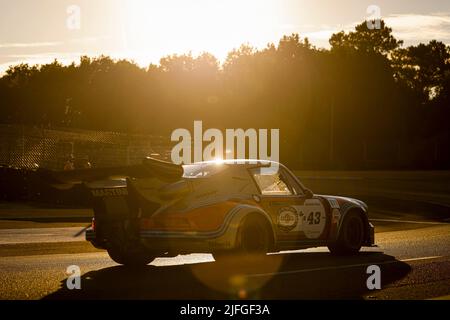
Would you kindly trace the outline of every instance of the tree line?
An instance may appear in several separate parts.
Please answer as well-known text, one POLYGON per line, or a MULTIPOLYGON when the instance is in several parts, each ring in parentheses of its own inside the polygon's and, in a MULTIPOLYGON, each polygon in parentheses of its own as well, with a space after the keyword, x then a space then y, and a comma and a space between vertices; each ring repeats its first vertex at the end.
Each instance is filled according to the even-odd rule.
POLYGON ((330 49, 318 48, 297 34, 282 37, 277 44, 268 44, 266 48, 258 50, 248 45, 232 50, 222 65, 212 54, 206 53, 196 56, 189 54, 165 56, 158 65, 151 64, 148 68, 141 68, 132 61, 116 60, 106 56, 94 57, 81 56, 80 62, 65 66, 57 61, 43 65, 22 64, 11 66, 0 80, 0 102, 1 122, 47 127, 69 127, 87 129, 168 135, 176 128, 192 128, 194 120, 202 120, 205 128, 279 128, 281 160, 299 168, 448 168, 450 161, 449 117, 450 113, 450 47, 436 40, 407 47, 392 35, 392 30, 382 20, 380 29, 368 29, 366 22, 357 25, 353 31, 333 34, 330 39, 330 49))

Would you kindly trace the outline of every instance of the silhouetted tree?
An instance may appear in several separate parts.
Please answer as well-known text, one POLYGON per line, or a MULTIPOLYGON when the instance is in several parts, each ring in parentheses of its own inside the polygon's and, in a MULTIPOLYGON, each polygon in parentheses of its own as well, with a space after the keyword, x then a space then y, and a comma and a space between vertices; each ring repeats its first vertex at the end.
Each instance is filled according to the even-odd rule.
POLYGON ((381 19, 380 24, 380 28, 376 28, 370 29, 366 21, 356 26, 354 31, 347 33, 343 31, 332 35, 330 39, 330 43, 333 49, 345 48, 349 48, 367 52, 374 52, 387 55, 403 44, 403 40, 397 40, 392 34, 392 29, 386 26, 385 22, 381 19))
MULTIPOLYGON (((0 109, 2 123, 15 123, 53 127, 57 126, 167 135, 175 128, 184 127, 191 128, 194 120, 203 120, 205 126, 221 128, 279 128, 281 132, 281 155, 284 162, 297 167, 320 168, 363 168, 371 166, 372 153, 378 156, 375 167, 389 167, 398 166, 414 168, 425 167, 427 154, 411 147, 400 162, 399 145, 412 146, 416 143, 438 142, 442 151, 450 146, 448 119, 450 115, 450 47, 437 41, 401 49, 402 41, 392 36, 392 30, 381 21, 381 29, 370 29, 365 22, 356 26, 354 31, 336 33, 330 37, 331 50, 314 48, 308 39, 295 34, 282 37, 279 42, 258 50, 247 44, 231 51, 222 66, 209 52, 196 56, 189 54, 165 56, 159 63, 144 69, 127 60, 114 60, 106 56, 93 57, 82 56, 79 63, 65 66, 57 61, 42 66, 30 66, 26 64, 11 66, 0 80, 0 109)), ((450 159, 442 158, 440 166, 448 168, 450 159)))

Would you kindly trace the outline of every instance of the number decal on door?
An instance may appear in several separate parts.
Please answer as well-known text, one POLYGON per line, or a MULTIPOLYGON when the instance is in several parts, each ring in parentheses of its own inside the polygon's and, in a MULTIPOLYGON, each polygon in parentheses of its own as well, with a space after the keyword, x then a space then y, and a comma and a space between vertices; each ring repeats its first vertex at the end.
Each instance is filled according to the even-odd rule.
POLYGON ((296 206, 296 210, 300 213, 301 220, 298 227, 297 226, 298 231, 302 231, 307 239, 319 239, 325 230, 327 218, 326 217, 326 210, 325 208, 319 199, 307 199, 302 205, 296 206))
POLYGON ((321 212, 311 212, 308 216, 307 220, 310 226, 311 225, 315 225, 320 224, 321 220, 321 212))

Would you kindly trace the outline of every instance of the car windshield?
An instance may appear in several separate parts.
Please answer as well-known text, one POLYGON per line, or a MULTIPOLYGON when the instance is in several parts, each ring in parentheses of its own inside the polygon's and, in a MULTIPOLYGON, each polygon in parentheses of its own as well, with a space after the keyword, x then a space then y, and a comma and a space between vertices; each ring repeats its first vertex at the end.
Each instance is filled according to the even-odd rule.
POLYGON ((201 163, 188 165, 184 165, 183 168, 184 172, 183 174, 183 178, 207 178, 224 170, 227 166, 226 164, 212 162, 214 163, 201 163))

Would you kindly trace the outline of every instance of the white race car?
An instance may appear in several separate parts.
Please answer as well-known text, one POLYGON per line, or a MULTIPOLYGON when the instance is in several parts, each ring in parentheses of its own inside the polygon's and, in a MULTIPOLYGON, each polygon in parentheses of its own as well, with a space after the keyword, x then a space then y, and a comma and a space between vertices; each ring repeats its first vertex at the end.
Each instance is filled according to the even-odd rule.
POLYGON ((374 228, 368 219, 368 206, 361 201, 343 197, 316 195, 306 188, 292 172, 281 164, 258 160, 206 162, 180 166, 148 158, 141 165, 120 170, 110 170, 94 169, 78 170, 58 176, 60 180, 82 181, 92 196, 95 216, 91 228, 87 230, 86 237, 96 247, 106 249, 113 260, 123 265, 146 265, 158 256, 172 256, 185 253, 210 252, 217 258, 232 254, 249 255, 322 246, 327 246, 333 254, 356 254, 362 246, 374 246, 374 228), (104 179, 115 175, 116 179, 104 179))

